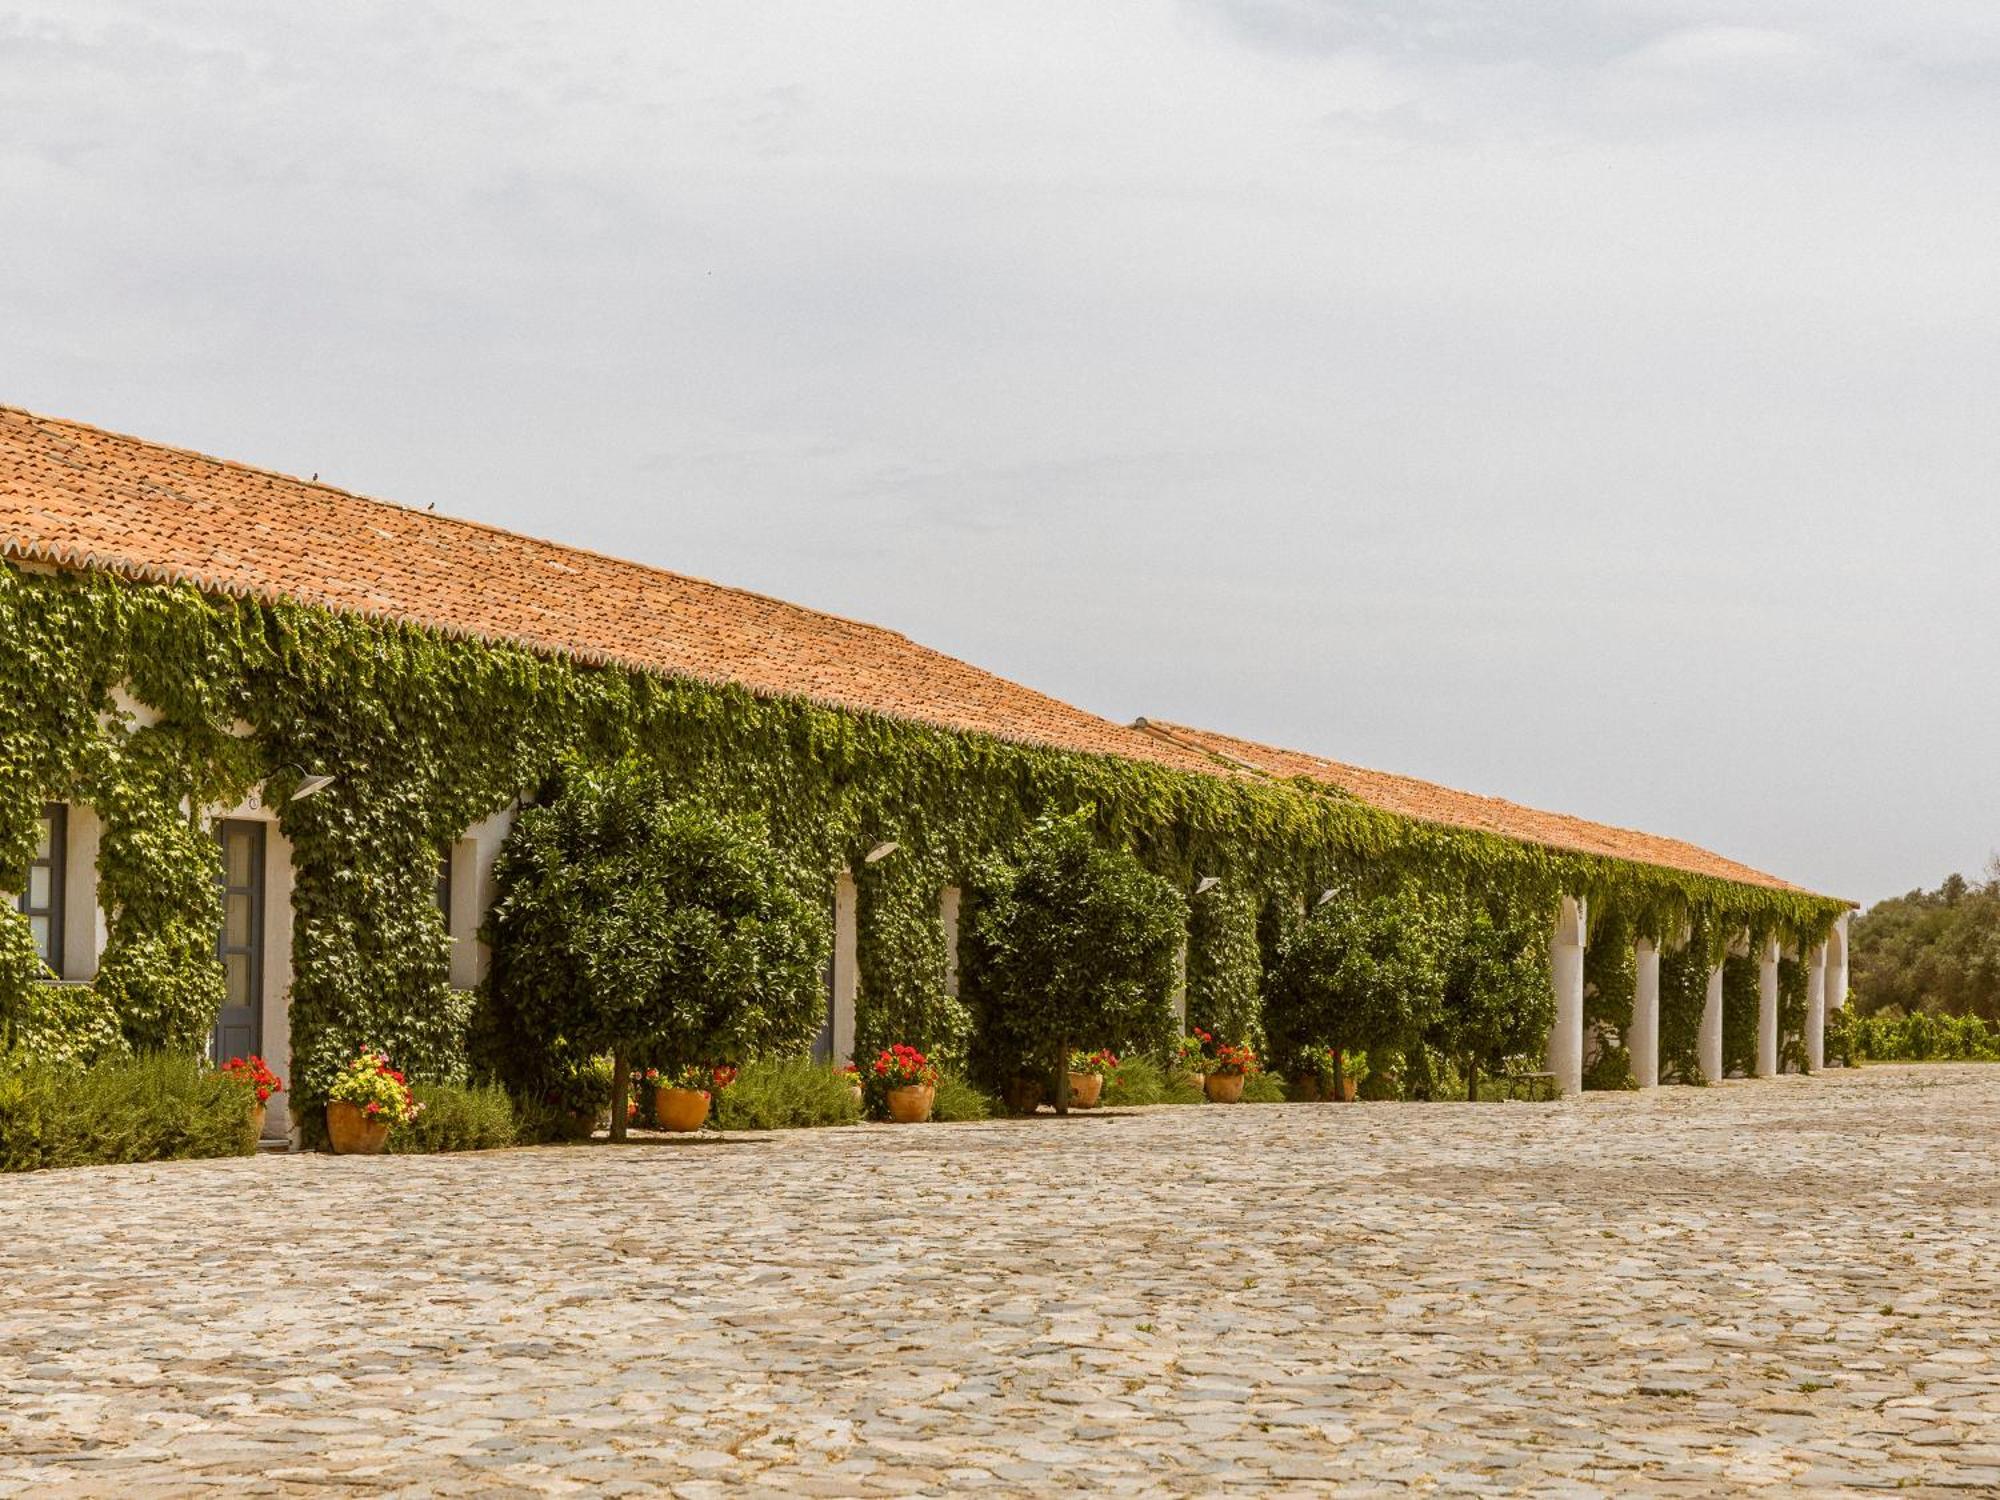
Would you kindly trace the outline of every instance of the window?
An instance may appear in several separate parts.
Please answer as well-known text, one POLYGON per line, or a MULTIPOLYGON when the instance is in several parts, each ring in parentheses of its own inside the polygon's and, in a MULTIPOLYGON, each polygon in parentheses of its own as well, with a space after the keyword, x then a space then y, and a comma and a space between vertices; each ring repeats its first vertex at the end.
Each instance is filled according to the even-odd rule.
POLYGON ((63 973, 63 933, 66 836, 66 806, 53 803, 44 809, 40 820, 35 851, 28 868, 26 886, 18 899, 19 910, 27 917, 37 953, 50 971, 58 977, 63 973))

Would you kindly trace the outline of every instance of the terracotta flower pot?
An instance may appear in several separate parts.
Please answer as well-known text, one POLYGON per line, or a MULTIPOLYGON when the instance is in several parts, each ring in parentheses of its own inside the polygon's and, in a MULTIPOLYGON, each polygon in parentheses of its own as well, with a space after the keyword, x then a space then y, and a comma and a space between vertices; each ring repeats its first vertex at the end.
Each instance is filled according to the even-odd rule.
POLYGON ((1181 1075, 1181 1081, 1189 1088, 1196 1091, 1202 1091, 1205 1087, 1205 1075, 1200 1072, 1189 1071, 1181 1075))
POLYGON ((1212 1102, 1227 1104, 1239 1103, 1244 1090, 1245 1076, 1241 1074, 1207 1074, 1205 1081, 1205 1087, 1208 1099, 1212 1102))
POLYGON ((1006 1084, 1003 1089, 1004 1102, 1009 1113, 1016 1115, 1030 1115, 1035 1113, 1043 1099, 1044 1089, 1042 1082, 1034 1078, 1017 1077, 1006 1084))
POLYGON ((253 1144, 262 1139, 268 1112, 267 1103, 253 1102, 250 1109, 250 1136, 253 1144))
POLYGON ((930 1119, 934 1101, 935 1089, 933 1085, 906 1085, 887 1090, 887 1102, 891 1119, 898 1123, 922 1123, 930 1119))
POLYGON ((699 1130, 708 1117, 711 1105, 711 1094, 705 1090, 663 1087, 656 1092, 655 1112, 660 1128, 667 1131, 685 1133, 699 1130))
POLYGON ((1343 1102, 1352 1102, 1356 1100, 1359 1080, 1352 1075, 1343 1075, 1340 1084, 1338 1097, 1343 1102))
POLYGON ((1322 1097, 1319 1079, 1316 1075, 1303 1074, 1295 1077, 1292 1081, 1289 1093, 1290 1099, 1295 1102, 1319 1102, 1322 1097))
POLYGON ((864 1103, 864 1090, 862 1085, 858 1082, 851 1085, 851 1095, 856 1108, 860 1109, 864 1103))
POLYGON ((391 1125, 386 1118, 370 1118, 361 1107, 345 1101, 332 1101, 326 1105, 326 1117, 330 1147, 335 1154, 379 1154, 385 1147, 391 1125))
POLYGON ((1069 1102, 1072 1107, 1086 1109, 1095 1108, 1099 1104, 1105 1080, 1102 1074, 1080 1074, 1072 1072, 1069 1076, 1069 1102))

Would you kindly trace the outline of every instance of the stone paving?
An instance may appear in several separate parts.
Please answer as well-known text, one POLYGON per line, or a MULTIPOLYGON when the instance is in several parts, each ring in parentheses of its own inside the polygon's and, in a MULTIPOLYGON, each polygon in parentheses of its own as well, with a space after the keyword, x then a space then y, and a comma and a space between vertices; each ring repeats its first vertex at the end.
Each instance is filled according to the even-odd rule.
POLYGON ((286 1157, 74 1171, 0 1181, 0 1494, 415 1493, 1179 1494, 1423 1490, 1562 1493, 2000 1489, 2000 1068, 1932 1065, 1533 1105, 1212 1106, 959 1126, 892 1126, 423 1159, 286 1157))

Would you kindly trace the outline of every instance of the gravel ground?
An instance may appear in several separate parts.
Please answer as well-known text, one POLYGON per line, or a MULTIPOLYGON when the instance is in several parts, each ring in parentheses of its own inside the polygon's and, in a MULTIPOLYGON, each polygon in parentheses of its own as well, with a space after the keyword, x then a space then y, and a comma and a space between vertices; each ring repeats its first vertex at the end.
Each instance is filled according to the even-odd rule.
POLYGON ((1538 1105, 1202 1106, 956 1126, 888 1126, 420 1158, 278 1157, 52 1173, 0 1181, 0 1495, 238 1493, 1032 1493, 1322 1493, 1332 1489, 1718 1493, 1758 1487, 2000 1490, 2000 1067, 1940 1066, 1864 1070, 1538 1105))

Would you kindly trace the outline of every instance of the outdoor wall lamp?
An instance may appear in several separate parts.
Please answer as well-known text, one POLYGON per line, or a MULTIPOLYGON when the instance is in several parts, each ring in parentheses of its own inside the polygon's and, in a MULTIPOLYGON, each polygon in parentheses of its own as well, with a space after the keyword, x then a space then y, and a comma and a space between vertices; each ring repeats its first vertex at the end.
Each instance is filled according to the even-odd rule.
POLYGON ((1336 888, 1327 888, 1320 895, 1315 903, 1315 907, 1323 907, 1335 898, 1337 892, 1336 888))
POLYGON ((1205 893, 1219 884, 1222 878, 1218 876, 1211 875, 1201 877, 1196 886, 1194 894, 1198 896, 1205 893))
POLYGON ((301 780, 289 796, 288 801, 295 802, 311 797, 332 784, 336 778, 332 775, 306 772, 303 767, 292 765, 282 768, 300 771, 301 780))
POLYGON ((885 841, 872 848, 864 857, 864 864, 874 864, 886 858, 898 850, 899 844, 894 841, 885 841))

